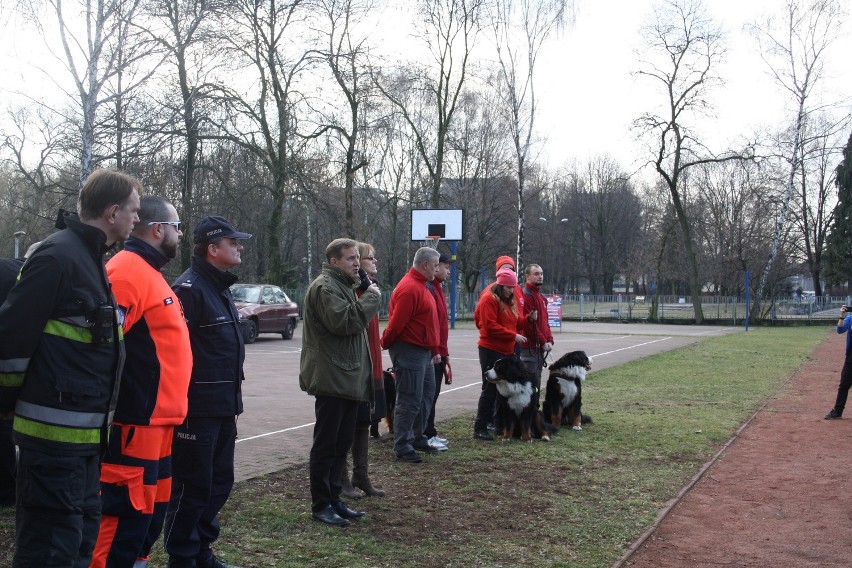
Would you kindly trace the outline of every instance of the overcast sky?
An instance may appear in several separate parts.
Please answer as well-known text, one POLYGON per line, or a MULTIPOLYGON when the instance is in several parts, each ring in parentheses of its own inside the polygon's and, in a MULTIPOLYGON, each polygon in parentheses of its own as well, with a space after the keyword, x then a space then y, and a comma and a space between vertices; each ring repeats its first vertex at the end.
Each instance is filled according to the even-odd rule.
MULTIPOLYGON (((650 93, 650 81, 631 75, 637 68, 636 50, 640 47, 639 29, 648 21, 653 3, 649 0, 577 0, 576 23, 547 45, 537 68, 537 91, 540 96, 540 115, 537 120, 541 157, 550 167, 557 167, 573 159, 584 161, 593 155, 610 153, 631 173, 647 159, 630 128, 631 121, 660 101, 659 95, 650 93)), ((727 83, 713 94, 717 118, 698 124, 698 131, 710 141, 713 150, 722 150, 760 127, 780 124, 785 119, 790 100, 770 79, 765 62, 760 59, 755 41, 742 27, 770 11, 778 11, 784 5, 784 0, 708 0, 705 5, 727 33, 727 62, 719 71, 727 83)), ((3 75, 0 96, 6 104, 13 99, 8 90, 24 90, 37 98, 55 89, 49 79, 33 71, 33 64, 47 61, 37 46, 40 41, 33 31, 18 26, 8 11, 8 2, 0 1, 5 32, 0 40, 0 71, 3 75)), ((387 6, 378 11, 381 51, 405 55, 414 46, 408 0, 387 0, 387 6)), ((847 97, 847 109, 852 90, 852 67, 848 59, 852 49, 852 24, 846 20, 843 29, 846 35, 835 44, 828 68, 827 84, 838 100, 847 97)))
MULTIPOLYGON (((550 118, 542 124, 552 124, 545 152, 550 163, 558 164, 572 155, 581 158, 608 151, 630 170, 647 160, 629 127, 632 120, 661 100, 660 94, 651 90, 652 83, 647 79, 632 75, 637 68, 636 50, 641 44, 638 29, 649 20, 652 3, 647 1, 613 0, 589 0, 581 2, 575 27, 558 42, 565 49, 549 49, 549 69, 563 68, 564 72, 549 73, 543 88, 542 112, 550 118)), ((727 51, 725 64, 719 71, 726 84, 712 92, 711 100, 715 103, 715 118, 698 123, 698 131, 710 141, 711 150, 721 151, 764 126, 777 124, 789 115, 790 99, 769 76, 767 66, 760 57, 756 42, 742 27, 770 9, 778 10, 784 3, 780 0, 712 0, 707 2, 708 8, 727 34, 727 51)), ((829 72, 837 75, 830 82, 838 100, 847 96, 847 113, 852 92, 852 70, 847 57, 851 51, 848 21, 845 26, 847 36, 835 45, 829 72)))

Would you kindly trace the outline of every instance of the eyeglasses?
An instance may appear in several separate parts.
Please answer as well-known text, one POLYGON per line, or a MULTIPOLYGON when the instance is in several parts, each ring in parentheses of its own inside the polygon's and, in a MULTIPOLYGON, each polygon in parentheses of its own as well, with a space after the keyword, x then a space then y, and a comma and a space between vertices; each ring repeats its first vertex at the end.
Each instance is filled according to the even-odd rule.
POLYGON ((175 227, 177 231, 182 232, 183 227, 182 222, 178 221, 152 221, 147 223, 148 227, 156 224, 171 225, 175 227))

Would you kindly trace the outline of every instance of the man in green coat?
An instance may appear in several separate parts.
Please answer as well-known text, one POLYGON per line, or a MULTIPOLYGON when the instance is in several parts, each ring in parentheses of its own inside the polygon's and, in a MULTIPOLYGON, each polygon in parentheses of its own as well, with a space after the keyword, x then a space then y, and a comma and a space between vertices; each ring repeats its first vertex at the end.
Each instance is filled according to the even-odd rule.
POLYGON ((339 497, 342 488, 341 475, 346 463, 346 454, 353 441, 358 403, 372 400, 372 369, 366 330, 370 321, 380 310, 381 292, 374 282, 358 299, 353 288, 359 281, 360 258, 356 241, 349 239, 335 239, 326 248, 326 259, 321 274, 311 283, 305 296, 303 320, 303 340, 300 365, 300 388, 315 397, 316 420, 310 458, 310 484, 313 520, 343 527, 366 513, 350 509, 339 497))

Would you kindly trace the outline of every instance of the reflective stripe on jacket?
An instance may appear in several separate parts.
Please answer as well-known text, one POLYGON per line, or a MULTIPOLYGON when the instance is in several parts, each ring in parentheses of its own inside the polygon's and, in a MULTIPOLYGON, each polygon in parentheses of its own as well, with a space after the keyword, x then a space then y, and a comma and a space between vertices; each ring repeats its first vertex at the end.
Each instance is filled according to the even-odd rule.
POLYGON ((124 353, 117 312, 103 265, 106 236, 101 230, 79 221, 75 214, 64 213, 60 220, 60 231, 48 237, 22 268, 19 284, 14 287, 0 310, 0 369, 12 372, 4 376, 3 383, 8 385, 10 375, 24 373, 20 388, 0 390, 2 406, 8 406, 11 397, 15 399, 14 437, 17 444, 65 455, 92 455, 101 451, 101 444, 115 406, 124 353))

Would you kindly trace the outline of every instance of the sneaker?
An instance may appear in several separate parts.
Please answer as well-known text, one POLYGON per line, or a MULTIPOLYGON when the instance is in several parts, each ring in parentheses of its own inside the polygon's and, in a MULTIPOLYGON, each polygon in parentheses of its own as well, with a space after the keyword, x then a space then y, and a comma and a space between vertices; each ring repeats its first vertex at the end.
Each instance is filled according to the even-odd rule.
POLYGON ((397 459, 407 462, 412 463, 422 463, 422 458, 416 451, 412 450, 402 455, 397 455, 397 459))
POLYGON ((476 439, 488 441, 493 441, 494 437, 486 430, 482 430, 474 432, 474 438, 476 439))
POLYGON ((842 415, 839 413, 834 409, 832 409, 829 413, 825 415, 824 419, 829 420, 842 418, 842 415))
POLYGON ((438 453, 440 450, 430 444, 427 440, 424 439, 422 440, 415 441, 412 445, 415 450, 425 453, 438 453))
POLYGON ((448 440, 439 436, 435 435, 430 438, 430 440, 433 440, 443 445, 448 445, 448 440))
POLYGON ((437 441, 434 436, 427 441, 429 446, 436 449, 440 452, 441 451, 448 451, 448 445, 437 441))

